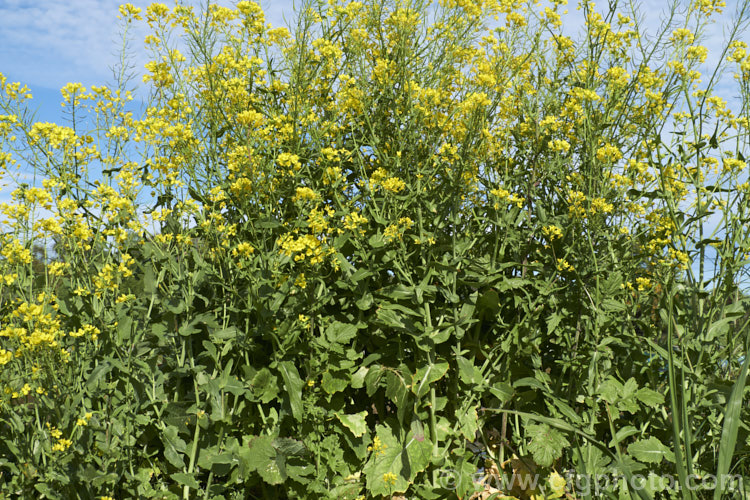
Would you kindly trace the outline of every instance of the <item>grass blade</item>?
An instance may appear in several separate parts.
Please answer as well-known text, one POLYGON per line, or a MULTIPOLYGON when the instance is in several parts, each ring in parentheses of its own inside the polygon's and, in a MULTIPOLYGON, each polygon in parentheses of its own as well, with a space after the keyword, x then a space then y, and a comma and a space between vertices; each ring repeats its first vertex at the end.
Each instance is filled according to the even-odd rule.
POLYGON ((716 489, 714 491, 714 500, 720 499, 723 493, 723 480, 729 471, 737 440, 738 430, 740 422, 740 418, 743 394, 746 383, 750 361, 750 356, 746 355, 739 376, 733 387, 724 415, 724 420, 719 450, 718 468, 716 472, 718 481, 716 489))

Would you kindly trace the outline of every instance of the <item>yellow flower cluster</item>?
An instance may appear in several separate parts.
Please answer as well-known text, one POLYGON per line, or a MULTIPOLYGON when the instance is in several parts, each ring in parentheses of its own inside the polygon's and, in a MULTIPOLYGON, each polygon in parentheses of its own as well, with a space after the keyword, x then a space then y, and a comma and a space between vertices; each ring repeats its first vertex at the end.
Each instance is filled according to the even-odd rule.
POLYGON ((376 455, 384 455, 387 445, 381 442, 383 441, 376 435, 373 439, 373 444, 367 447, 368 452, 371 452, 376 455))
POLYGON ((404 232, 412 227, 414 223, 411 218, 407 217, 402 217, 395 223, 389 224, 386 228, 384 232, 384 237, 387 242, 391 242, 395 239, 402 239, 404 232))
POLYGON ((388 485, 395 485, 397 478, 397 476, 393 473, 388 472, 390 473, 384 473, 383 476, 383 481, 388 485))
POLYGON ((514 204, 519 208, 523 208, 526 199, 501 187, 497 188, 493 189, 489 192, 498 200, 494 204, 494 209, 499 209, 501 205, 500 206, 500 201, 506 201, 507 203, 514 204))
POLYGON ((295 234, 288 234, 280 236, 276 244, 280 249, 281 254, 292 258, 296 262, 300 262, 305 261, 310 264, 314 265, 322 263, 327 253, 324 248, 323 243, 317 238, 311 234, 307 234, 295 237, 295 234))
POLYGON ((378 168, 370 177, 370 188, 373 192, 377 192, 378 186, 382 186, 385 190, 393 193, 397 193, 404 190, 406 187, 406 183, 398 177, 389 176, 386 170, 382 168, 378 168))
POLYGON ((317 193, 308 187, 298 187, 294 196, 292 199, 294 202, 303 201, 315 201, 318 197, 317 193))
POLYGON ((357 212, 353 211, 348 214, 344 217, 344 221, 343 225, 345 229, 356 232, 360 235, 365 235, 365 229, 361 226, 368 223, 368 219, 357 212))
POLYGON ((543 233, 547 238, 550 243, 556 239, 562 238, 563 234, 562 230, 558 227, 553 225, 545 226, 541 229, 543 233))
POLYGON ((563 271, 574 271, 574 267, 564 259, 558 257, 557 262, 557 270, 562 272, 563 271))

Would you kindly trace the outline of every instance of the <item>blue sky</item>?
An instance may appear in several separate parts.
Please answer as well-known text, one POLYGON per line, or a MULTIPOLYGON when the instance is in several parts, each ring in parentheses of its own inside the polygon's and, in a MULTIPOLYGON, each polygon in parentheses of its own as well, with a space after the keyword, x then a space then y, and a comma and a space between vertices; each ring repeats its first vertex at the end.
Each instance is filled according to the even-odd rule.
MULTIPOLYGON (((37 119, 43 121, 57 121, 61 119, 59 89, 69 82, 81 82, 86 86, 107 84, 113 81, 111 68, 118 62, 121 37, 117 17, 120 0, 44 0, 33 2, 26 0, 0 0, 0 71, 11 81, 19 81, 31 87, 34 97, 32 107, 38 107, 37 119)), ((268 22, 276 26, 284 26, 293 19, 293 0, 260 0, 268 22)), ((134 53, 145 35, 146 31, 134 31, 134 53)), ((144 8, 152 2, 130 0, 132 4, 144 8)), ((232 7, 235 1, 215 0, 211 2, 232 7)), ((198 7, 206 1, 192 0, 183 2, 198 7)), ((144 56, 136 69, 141 72, 146 61, 144 56)), ((172 0, 161 0, 168 5, 174 5, 172 0)))

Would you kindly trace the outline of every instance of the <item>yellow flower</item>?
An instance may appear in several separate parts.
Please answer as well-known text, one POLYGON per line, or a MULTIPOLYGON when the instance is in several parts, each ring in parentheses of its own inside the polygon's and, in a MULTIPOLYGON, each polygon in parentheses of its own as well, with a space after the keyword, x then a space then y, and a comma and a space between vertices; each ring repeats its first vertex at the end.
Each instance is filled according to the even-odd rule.
POLYGON ((395 485, 396 479, 397 481, 397 477, 395 474, 391 473, 385 473, 384 475, 383 473, 383 478, 384 482, 388 485, 395 485))
POLYGON ((651 280, 649 278, 638 277, 636 280, 637 286, 639 291, 644 291, 651 288, 652 284, 651 280))
POLYGON ((406 186, 405 182, 397 177, 391 177, 384 180, 381 184, 385 190, 395 193, 397 193, 405 189, 406 186))
POLYGON ((307 283, 306 278, 304 273, 300 273, 300 275, 295 279, 295 283, 294 284, 300 288, 304 289, 307 287, 307 283))
POLYGON ((562 238, 563 234, 561 229, 559 227, 553 225, 542 227, 542 231, 547 238, 550 242, 556 239, 562 238))
POLYGON ((570 145, 568 141, 559 139, 556 139, 548 142, 548 148, 556 152, 561 153, 567 153, 570 149, 570 145))
POLYGON ((295 202, 300 201, 312 201, 317 199, 318 195, 313 190, 308 187, 297 187, 295 196, 291 199, 295 202))
POLYGON ((377 435, 373 440, 373 444, 366 449, 372 452, 376 455, 383 455, 387 446, 381 440, 377 435))
POLYGON ((562 272, 563 271, 573 271, 574 269, 575 268, 564 259, 560 258, 558 259, 557 260, 557 267, 558 271, 562 272))
POLYGON ((404 231, 412 227, 414 223, 409 217, 401 217, 397 223, 393 223, 386 227, 384 234, 385 239, 389 242, 395 239, 401 239, 404 231))
POLYGON ((597 149, 596 156, 597 160, 604 163, 613 162, 617 161, 623 157, 620 151, 616 146, 609 144, 605 144, 605 145, 597 149))
POLYGON ((57 443, 52 446, 52 451, 64 451, 72 445, 72 441, 66 438, 60 438, 57 443))
POLYGON ((11 361, 13 357, 13 353, 4 349, 0 349, 0 366, 5 365, 11 361))
POLYGON ((247 257, 254 253, 255 250, 252 245, 246 242, 242 242, 237 245, 237 247, 231 252, 234 257, 240 256, 247 257))
POLYGON ((120 16, 129 22, 134 19, 135 20, 141 20, 140 11, 141 13, 142 9, 138 7, 136 7, 129 3, 120 5, 119 10, 120 16))
POLYGON ((358 232, 361 236, 365 234, 365 229, 360 227, 360 226, 368 223, 368 219, 356 212, 351 212, 344 217, 344 228, 350 230, 358 232))
POLYGON ((547 498, 559 498, 563 496, 565 492, 566 482, 564 478, 560 474, 556 472, 552 472, 549 477, 548 480, 552 493, 551 495, 547 496, 547 498))

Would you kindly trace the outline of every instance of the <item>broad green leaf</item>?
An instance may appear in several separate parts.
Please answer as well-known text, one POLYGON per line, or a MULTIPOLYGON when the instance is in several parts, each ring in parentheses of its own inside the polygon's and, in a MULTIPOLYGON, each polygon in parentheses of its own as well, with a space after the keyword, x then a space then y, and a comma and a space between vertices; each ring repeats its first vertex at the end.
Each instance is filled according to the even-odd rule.
POLYGON ((348 377, 350 376, 345 372, 343 373, 339 372, 333 373, 326 371, 323 375, 321 381, 321 386, 328 394, 332 394, 343 391, 348 387, 349 383, 348 377))
POLYGON ((92 390, 98 387, 99 383, 105 376, 108 373, 113 369, 113 365, 109 361, 104 361, 99 364, 92 370, 87 379, 86 384, 89 390, 92 390))
POLYGON ((187 446, 184 440, 178 436, 178 429, 173 426, 167 426, 162 433, 162 441, 164 445, 164 454, 166 459, 176 468, 181 469, 185 467, 183 456, 187 446))
POLYGON ((623 387, 621 383, 612 377, 610 376, 601 383, 599 387, 598 392, 602 399, 608 402, 608 403, 613 404, 621 397, 623 387))
POLYGON ((230 327, 216 330, 211 333, 211 337, 218 340, 228 340, 233 339, 238 336, 239 333, 236 327, 230 327))
POLYGON ((373 443, 370 456, 363 469, 366 477, 367 490, 373 495, 388 495, 405 492, 418 473, 424 470, 431 461, 431 452, 432 444, 426 436, 415 436, 411 430, 407 435, 403 444, 395 437, 390 427, 379 424, 376 428, 376 439, 373 443))
POLYGON ((649 463, 660 463, 664 458, 674 463, 674 456, 670 449, 662 443, 657 438, 653 436, 647 439, 642 439, 628 445, 628 452, 636 459, 642 462, 649 463))
POLYGON ((643 387, 635 393, 636 398, 644 404, 652 408, 657 408, 664 404, 664 395, 647 387, 643 387))
POLYGON ((614 447, 618 444, 623 442, 627 438, 638 433, 639 432, 635 427, 631 426, 626 426, 621 428, 616 431, 616 438, 611 440, 609 443, 609 447, 614 447))
POLYGON ((271 374, 271 372, 265 367, 257 372, 251 381, 250 384, 253 394, 264 404, 269 402, 276 398, 279 390, 278 386, 277 377, 271 374))
POLYGON ((659 475, 653 472, 649 472, 648 476, 642 479, 641 483, 644 490, 653 497, 658 493, 666 491, 672 484, 671 478, 661 475, 659 475))
POLYGON ((602 309, 606 312, 611 312, 620 313, 626 310, 626 306, 621 301, 613 299, 604 299, 602 302, 602 309))
POLYGON ((419 368, 412 378, 411 391, 419 397, 423 396, 429 391, 430 385, 441 379, 447 372, 450 365, 446 362, 438 362, 419 368))
POLYGON ((363 411, 355 414, 346 414, 336 413, 335 415, 344 426, 352 432, 355 437, 360 437, 364 435, 367 430, 366 419, 367 415, 367 411, 363 411))
POLYGON ((304 384, 294 363, 290 361, 279 362, 279 370, 283 379, 285 384, 286 394, 288 398, 294 418, 298 421, 302 421, 302 404, 301 395, 304 384))
POLYGON ((456 415, 460 426, 461 434, 468 440, 473 442, 476 438, 476 433, 479 427, 478 416, 476 407, 471 407, 467 411, 463 412, 459 409, 456 410, 456 415))
POLYGON ((350 384, 352 388, 357 389, 362 388, 364 385, 366 376, 369 370, 366 366, 361 366, 352 376, 351 380, 351 384, 350 384))
POLYGON ((554 311, 547 319, 547 329, 550 335, 554 335, 556 334, 555 330, 561 321, 563 317, 558 313, 554 311))
POLYGON ((406 324, 402 320, 398 313, 391 309, 387 309, 379 308, 376 314, 379 320, 385 325, 393 328, 404 329, 406 328, 406 324))
POLYGON ((545 424, 531 424, 526 426, 526 435, 531 439, 528 448, 537 464, 543 467, 550 467, 556 459, 561 456, 564 449, 571 445, 563 434, 556 430, 545 424))
POLYGON ((239 451, 239 455, 243 464, 250 472, 268 468, 273 461, 274 463, 276 456, 276 450, 273 446, 273 437, 269 436, 245 436, 243 439, 243 445, 239 451))
POLYGON ((118 336, 118 342, 123 343, 128 342, 131 337, 132 326, 133 322, 133 318, 124 314, 123 316, 118 318, 117 332, 118 336))
POLYGON ((171 478, 181 485, 186 486, 192 489, 196 490, 200 490, 200 485, 192 474, 180 473, 172 473, 171 478))
POLYGON ((468 359, 462 356, 457 356, 456 359, 459 370, 459 376, 462 382, 469 385, 477 384, 483 382, 481 371, 468 359))
POLYGON ((326 330, 326 337, 331 342, 344 344, 348 342, 357 335, 357 325, 343 323, 335 320, 326 330))
POLYGON ((374 304, 374 299, 371 293, 367 292, 367 293, 363 294, 360 298, 355 301, 355 304, 360 310, 365 311, 369 310, 374 304))
POLYGON ((277 437, 273 440, 272 445, 277 451, 279 453, 287 457, 302 455, 306 449, 305 445, 302 441, 290 438, 277 437))
POLYGON ((505 382, 497 382, 492 384, 489 388, 490 393, 501 401, 503 404, 510 401, 513 396, 515 391, 511 385, 505 382))

